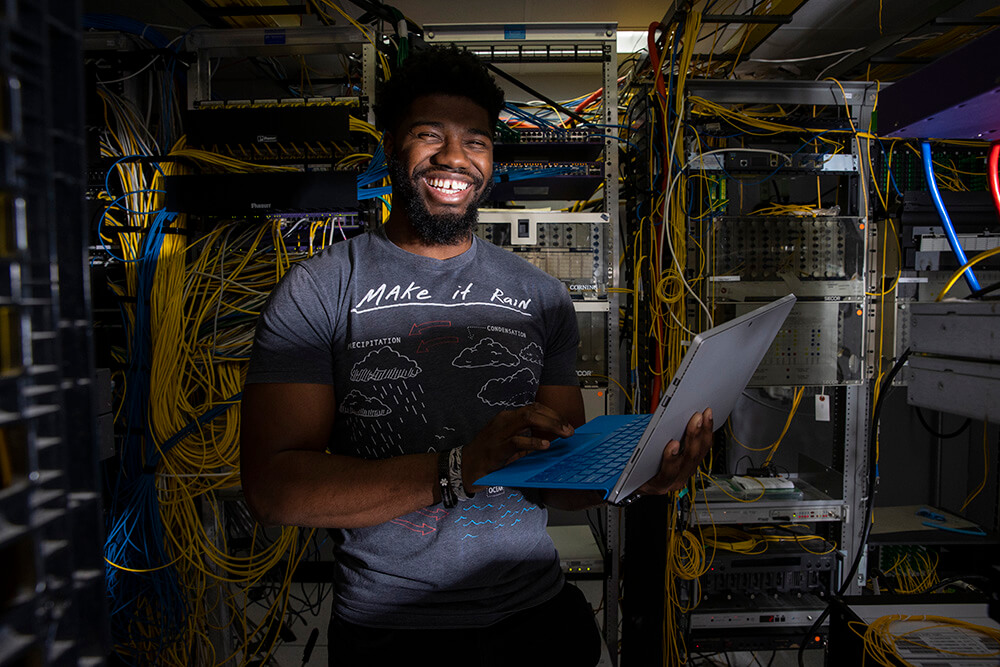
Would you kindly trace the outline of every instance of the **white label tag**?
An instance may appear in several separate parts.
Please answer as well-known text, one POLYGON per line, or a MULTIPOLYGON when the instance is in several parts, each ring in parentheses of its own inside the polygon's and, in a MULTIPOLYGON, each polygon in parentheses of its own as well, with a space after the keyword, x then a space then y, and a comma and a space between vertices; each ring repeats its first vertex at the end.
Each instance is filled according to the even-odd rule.
POLYGON ((815 421, 827 422, 830 421, 830 403, 829 396, 823 394, 815 395, 815 421))

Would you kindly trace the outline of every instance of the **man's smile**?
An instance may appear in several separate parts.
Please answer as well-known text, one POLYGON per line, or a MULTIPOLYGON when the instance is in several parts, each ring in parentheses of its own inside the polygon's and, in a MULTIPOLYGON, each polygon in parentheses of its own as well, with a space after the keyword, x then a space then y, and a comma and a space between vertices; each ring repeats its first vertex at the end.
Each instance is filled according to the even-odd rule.
POLYGON ((418 174, 415 180, 423 183, 427 192, 428 203, 434 203, 446 206, 453 206, 463 204, 476 195, 477 191, 481 188, 482 180, 470 175, 458 173, 450 173, 438 171, 429 173, 425 172, 418 174))
POLYGON ((432 177, 423 179, 431 187, 447 194, 451 194, 461 192, 467 189, 470 185, 470 183, 449 178, 432 177))

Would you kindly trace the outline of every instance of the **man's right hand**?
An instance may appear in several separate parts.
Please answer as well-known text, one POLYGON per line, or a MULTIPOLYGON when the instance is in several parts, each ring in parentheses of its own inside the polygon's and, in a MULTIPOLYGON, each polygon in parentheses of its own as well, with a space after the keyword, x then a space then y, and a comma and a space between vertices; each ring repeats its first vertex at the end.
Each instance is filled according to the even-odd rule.
POLYGON ((554 410, 538 402, 519 408, 501 412, 488 423, 463 450, 462 464, 464 485, 468 493, 474 493, 485 488, 474 484, 475 480, 507 465, 533 451, 547 449, 550 441, 532 434, 545 433, 560 437, 568 437, 574 433, 573 427, 554 410))

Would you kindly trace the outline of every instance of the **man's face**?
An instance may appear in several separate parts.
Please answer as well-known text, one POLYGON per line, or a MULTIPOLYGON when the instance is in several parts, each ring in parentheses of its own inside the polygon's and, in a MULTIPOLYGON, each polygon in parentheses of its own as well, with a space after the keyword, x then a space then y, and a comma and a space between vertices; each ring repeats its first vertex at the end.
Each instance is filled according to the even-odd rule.
POLYGON ((478 219, 478 207, 492 188, 493 146, 487 111, 466 97, 442 94, 431 94, 416 98, 390 141, 388 164, 393 187, 394 205, 404 207, 414 231, 424 243, 432 245, 452 245, 467 239, 478 219))

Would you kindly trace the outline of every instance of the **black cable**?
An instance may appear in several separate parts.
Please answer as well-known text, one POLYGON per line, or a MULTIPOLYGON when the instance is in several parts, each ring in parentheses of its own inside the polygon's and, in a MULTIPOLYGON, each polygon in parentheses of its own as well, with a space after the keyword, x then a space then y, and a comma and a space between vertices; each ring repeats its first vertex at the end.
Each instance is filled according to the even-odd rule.
MULTIPOLYGON (((835 597, 842 597, 849 587, 867 550, 867 545, 871 530, 875 496, 878 478, 874 455, 876 450, 875 443, 881 411, 886 397, 891 391, 894 378, 902 368, 911 351, 908 347, 898 359, 886 377, 874 406, 868 434, 868 472, 867 497, 862 539, 851 567, 835 597)), ((799 647, 797 656, 799 667, 804 667, 804 653, 810 639, 817 631, 830 613, 831 607, 829 602, 823 611, 809 629, 799 647)))
POLYGON ((739 475, 739 466, 740 462, 746 459, 749 463, 748 467, 755 467, 753 461, 749 455, 742 455, 737 461, 734 467, 734 474, 739 475))
POLYGON ((1000 282, 995 282, 990 285, 982 287, 978 290, 975 290, 971 292, 968 298, 973 299, 979 299, 995 291, 1000 290, 1000 282))
POLYGON ((933 593, 941 589, 956 583, 962 582, 966 582, 970 580, 978 580, 988 584, 989 578, 982 575, 965 575, 963 576, 957 576, 948 578, 940 581, 932 588, 927 591, 927 593, 933 593))
POLYGON ((772 667, 772 665, 775 659, 777 651, 773 649, 772 654, 772 655, 768 662, 766 667, 772 667))
POLYGON ((314 627, 311 631, 309 635, 303 651, 302 665, 306 665, 308 664, 319 636, 319 629, 314 627))
POLYGON ((967 418, 963 424, 957 429, 951 433, 943 434, 938 432, 931 427, 927 421, 920 407, 914 405, 917 416, 920 423, 930 434, 938 438, 947 439, 955 437, 961 434, 967 430, 971 423, 971 419, 967 418))

